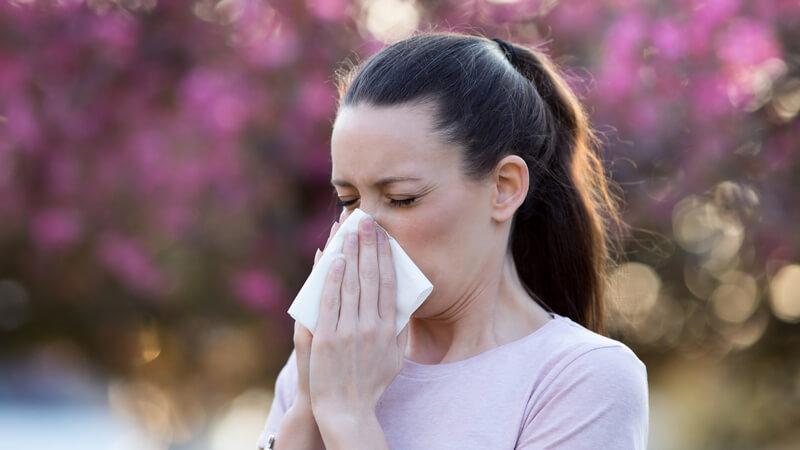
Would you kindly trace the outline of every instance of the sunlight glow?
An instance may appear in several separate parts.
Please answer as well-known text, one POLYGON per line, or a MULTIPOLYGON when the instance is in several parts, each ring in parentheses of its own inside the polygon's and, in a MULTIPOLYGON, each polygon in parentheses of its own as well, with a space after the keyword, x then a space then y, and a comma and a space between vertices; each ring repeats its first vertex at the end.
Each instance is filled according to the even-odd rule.
POLYGON ((254 388, 243 393, 234 399, 227 410, 217 421, 213 426, 211 432, 211 450, 228 450, 254 448, 265 422, 272 399, 272 393, 266 390, 254 388))
POLYGON ((792 264, 782 267, 770 282, 771 306, 776 317, 783 321, 793 323, 800 322, 800 265, 796 264, 792 264))
POLYGON ((408 0, 371 0, 365 4, 366 12, 366 16, 365 25, 367 30, 377 39, 387 43, 393 42, 410 36, 416 29, 420 21, 420 13, 415 2, 408 0))

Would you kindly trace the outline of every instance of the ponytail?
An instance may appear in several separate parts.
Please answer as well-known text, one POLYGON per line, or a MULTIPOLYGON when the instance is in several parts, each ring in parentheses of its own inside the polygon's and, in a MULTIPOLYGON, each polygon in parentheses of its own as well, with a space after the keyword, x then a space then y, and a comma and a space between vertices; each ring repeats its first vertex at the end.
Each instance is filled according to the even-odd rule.
POLYGON ((599 140, 590 127, 584 109, 555 66, 545 55, 533 50, 515 46, 513 62, 515 69, 534 85, 547 110, 547 132, 550 137, 545 152, 548 168, 527 197, 512 225, 511 246, 516 267, 523 285, 546 307, 559 314, 567 316, 598 333, 605 333, 604 298, 608 266, 623 226, 601 162, 596 152, 600 147, 599 140))

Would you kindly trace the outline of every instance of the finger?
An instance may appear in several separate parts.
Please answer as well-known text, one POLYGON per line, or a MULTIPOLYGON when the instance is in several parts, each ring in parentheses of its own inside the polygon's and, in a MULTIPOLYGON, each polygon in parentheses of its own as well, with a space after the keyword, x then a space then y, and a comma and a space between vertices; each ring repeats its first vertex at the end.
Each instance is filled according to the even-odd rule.
POLYGON ((359 320, 375 320, 379 318, 378 314, 379 272, 377 255, 376 229, 374 219, 367 217, 361 220, 359 224, 359 241, 358 264, 360 288, 360 294, 358 314, 359 320))
POLYGON ((360 288, 358 270, 358 232, 353 232, 346 235, 343 251, 346 263, 343 278, 341 290, 341 305, 337 330, 352 330, 355 326, 358 316, 358 305, 360 293, 360 288))
POLYGON ((333 261, 327 275, 323 290, 317 323, 315 331, 315 335, 324 334, 332 334, 336 329, 340 312, 341 298, 340 290, 346 263, 342 256, 337 256, 333 261))
POLYGON ((379 293, 378 310, 381 320, 388 321, 393 324, 396 319, 396 282, 394 266, 392 260, 391 249, 388 238, 384 230, 380 229, 377 232, 378 262, 380 283, 379 281, 379 293))

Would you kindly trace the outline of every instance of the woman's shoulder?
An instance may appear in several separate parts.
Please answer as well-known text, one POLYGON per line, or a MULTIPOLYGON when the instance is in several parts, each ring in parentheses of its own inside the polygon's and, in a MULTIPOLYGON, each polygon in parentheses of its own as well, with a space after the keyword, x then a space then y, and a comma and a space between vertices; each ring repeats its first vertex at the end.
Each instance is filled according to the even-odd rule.
POLYGON ((544 326, 542 330, 534 333, 521 341, 520 352, 529 354, 539 360, 550 359, 562 366, 573 364, 581 365, 598 363, 596 353, 602 356, 601 361, 604 365, 629 365, 644 369, 645 365, 632 350, 623 342, 595 332, 586 328, 568 317, 552 313, 553 318, 544 326))
POLYGON ((646 366, 632 350, 622 342, 589 330, 568 318, 559 316, 555 318, 548 333, 536 343, 540 351, 540 377, 534 383, 526 408, 525 431, 521 442, 569 442, 573 438, 585 443, 584 437, 591 435, 600 448, 645 448, 648 434, 649 398, 646 366), (573 417, 591 418, 593 425, 580 432, 578 424, 574 423, 573 417), (550 430, 542 433, 536 430, 550 430))
POLYGON ((612 385, 634 390, 633 395, 640 395, 647 390, 647 371, 645 365, 632 349, 622 342, 590 330, 564 316, 553 314, 553 318, 543 328, 518 342, 513 350, 515 363, 519 373, 535 374, 534 389, 539 392, 567 390, 574 382, 580 382, 587 386, 598 389, 610 389, 612 385))

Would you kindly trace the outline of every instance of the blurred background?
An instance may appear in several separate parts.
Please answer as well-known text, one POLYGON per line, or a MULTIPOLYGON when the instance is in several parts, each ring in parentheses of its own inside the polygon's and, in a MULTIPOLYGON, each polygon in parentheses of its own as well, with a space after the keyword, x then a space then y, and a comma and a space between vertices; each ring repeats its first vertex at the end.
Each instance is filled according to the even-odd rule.
POLYGON ((253 449, 270 405, 274 380, 292 348, 292 322, 285 311, 311 268, 315 249, 323 245, 336 214, 330 176, 329 136, 336 103, 332 74, 347 60, 357 62, 418 30, 456 30, 544 46, 584 101, 605 143, 604 158, 624 197, 624 216, 631 227, 624 257, 613 273, 609 309, 610 335, 628 344, 647 365, 650 385, 650 449, 800 449, 800 47, 800 3, 796 0, 539 0, 535 1, 419 0, 0 0, 0 449, 253 449))

